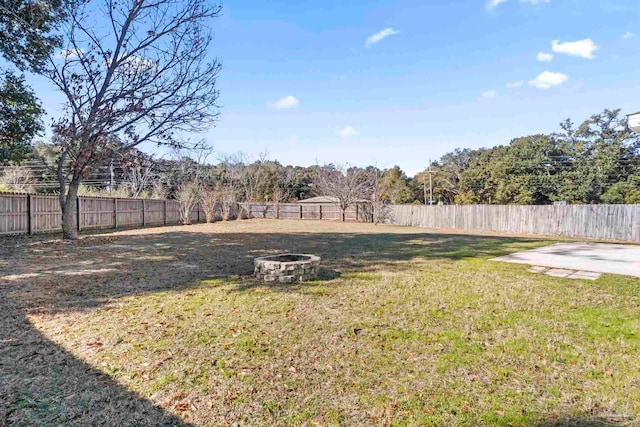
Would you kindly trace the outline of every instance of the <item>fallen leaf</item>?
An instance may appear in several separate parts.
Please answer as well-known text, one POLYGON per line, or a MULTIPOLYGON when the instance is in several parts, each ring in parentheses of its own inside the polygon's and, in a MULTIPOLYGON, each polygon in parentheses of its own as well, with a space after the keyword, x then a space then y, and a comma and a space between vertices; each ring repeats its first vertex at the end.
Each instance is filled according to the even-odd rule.
POLYGON ((186 396, 184 392, 180 392, 176 394, 172 397, 172 400, 179 400, 186 396))
POLYGON ((178 403, 175 405, 175 410, 179 412, 183 412, 190 408, 190 403, 187 401, 183 401, 178 403))

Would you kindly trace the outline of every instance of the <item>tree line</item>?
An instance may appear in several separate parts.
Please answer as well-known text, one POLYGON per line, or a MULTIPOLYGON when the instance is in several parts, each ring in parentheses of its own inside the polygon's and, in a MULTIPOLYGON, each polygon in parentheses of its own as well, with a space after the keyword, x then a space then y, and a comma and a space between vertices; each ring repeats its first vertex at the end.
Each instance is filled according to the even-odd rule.
MULTIPOLYGON (((384 169, 373 166, 363 168, 334 165, 315 165, 307 167, 282 164, 262 153, 256 160, 240 154, 212 159, 213 152, 203 142, 191 150, 176 150, 171 158, 155 158, 134 148, 120 152, 109 161, 93 168, 79 189, 80 194, 126 197, 174 198, 209 205, 216 203, 223 206, 224 216, 232 216, 242 202, 273 203, 295 202, 317 195, 331 196, 344 210, 358 200, 367 200, 375 204, 550 204, 555 202, 628 204, 640 202, 640 139, 627 125, 619 110, 605 110, 592 116, 576 127, 569 119, 562 122, 557 133, 516 138, 507 145, 477 149, 458 149, 446 154, 413 177, 409 177, 399 166, 384 169)), ((58 191, 55 177, 57 153, 50 143, 31 146, 22 167, 5 167, 5 174, 0 183, 14 190, 47 192, 58 191)))
POLYGON ((568 119, 561 123, 557 133, 516 138, 508 145, 476 150, 456 150, 444 156, 432 166, 435 196, 438 201, 461 204, 548 204, 556 202, 629 204, 640 203, 640 137, 628 127, 626 117, 622 116, 620 110, 607 110, 593 115, 578 126, 568 119))
MULTIPOLYGON (((324 165, 302 166, 284 165, 263 155, 253 160, 240 154, 212 161, 210 152, 204 143, 194 150, 179 150, 169 159, 157 159, 134 148, 122 152, 94 168, 85 178, 79 190, 81 194, 96 195, 110 194, 122 197, 176 197, 179 189, 188 181, 197 182, 200 187, 215 188, 228 199, 239 202, 291 202, 322 194, 342 199, 338 187, 349 188, 355 197, 388 204, 425 203, 458 204, 550 204, 555 202, 628 204, 640 202, 640 138, 629 129, 619 110, 607 110, 592 116, 577 127, 569 120, 562 122, 558 133, 515 138, 508 145, 477 149, 458 149, 446 154, 413 177, 408 177, 398 165, 387 169, 371 166, 364 168, 324 165)), ((21 147, 22 162, 0 168, 5 171, 0 183, 7 190, 20 191, 57 192, 56 170, 58 154, 50 143, 21 147)))

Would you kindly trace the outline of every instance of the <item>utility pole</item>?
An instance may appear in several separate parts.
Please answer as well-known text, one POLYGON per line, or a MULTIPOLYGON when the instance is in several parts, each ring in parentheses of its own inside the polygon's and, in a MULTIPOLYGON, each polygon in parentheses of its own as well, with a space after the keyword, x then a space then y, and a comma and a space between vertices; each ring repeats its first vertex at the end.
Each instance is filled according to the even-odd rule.
POLYGON ((114 163, 114 159, 112 158, 110 162, 110 180, 109 191, 114 191, 115 187, 115 182, 114 163))
POLYGON ((429 205, 433 205, 433 192, 432 175, 431 164, 431 160, 429 160, 429 184, 430 190, 429 205))
POLYGON ((426 205, 428 204, 427 199, 426 179, 426 173, 423 173, 423 184, 424 200, 424 204, 426 205))

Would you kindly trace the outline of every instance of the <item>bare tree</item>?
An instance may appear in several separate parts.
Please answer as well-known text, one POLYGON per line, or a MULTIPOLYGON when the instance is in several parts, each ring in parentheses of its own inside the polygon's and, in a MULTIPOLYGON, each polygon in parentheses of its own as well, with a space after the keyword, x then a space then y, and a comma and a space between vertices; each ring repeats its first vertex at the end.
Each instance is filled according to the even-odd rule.
POLYGON ((233 186, 219 182, 216 188, 217 193, 220 201, 221 211, 221 215, 223 220, 227 221, 235 218, 238 213, 238 209, 237 194, 233 186))
POLYGON ((383 191, 383 186, 382 182, 383 172, 375 165, 371 170, 372 185, 371 198, 371 203, 367 212, 366 211, 367 220, 377 225, 379 222, 384 222, 384 218, 380 218, 378 217, 388 211, 382 197, 383 191))
POLYGON ((143 153, 137 150, 125 154, 120 157, 121 166, 124 180, 124 184, 127 188, 131 197, 136 198, 140 197, 144 191, 149 189, 153 184, 154 179, 157 178, 157 172, 155 166, 155 162, 152 156, 143 153))
POLYGON ((250 203, 253 202, 259 202, 263 200, 258 200, 257 194, 258 190, 262 183, 263 175, 263 170, 266 164, 268 156, 268 150, 259 154, 258 160, 249 165, 248 157, 240 153, 237 162, 238 166, 242 166, 242 177, 241 182, 244 188, 245 201, 250 203))
POLYGON ((281 168, 277 173, 278 178, 276 187, 273 191, 272 197, 272 201, 276 204, 285 203, 289 202, 291 198, 291 190, 295 181, 296 177, 295 170, 288 168, 281 168))
POLYGON ((211 223, 215 222, 215 211, 217 206, 220 202, 220 193, 218 189, 214 186, 206 186, 201 189, 199 196, 199 201, 200 205, 204 211, 207 223, 211 223))
POLYGON ((5 168, 5 173, 0 176, 0 187, 4 187, 13 192, 33 192, 37 183, 37 179, 32 169, 25 166, 9 166, 5 168))
POLYGON ((179 212, 180 220, 183 225, 187 225, 191 224, 191 213, 193 209, 199 201, 201 188, 194 182, 185 182, 177 187, 175 196, 177 201, 179 202, 179 212))
POLYGON ((246 171, 246 166, 244 162, 244 156, 240 154, 238 155, 221 157, 219 166, 221 169, 220 176, 215 188, 219 198, 221 207, 221 211, 223 220, 229 220, 234 218, 238 215, 241 215, 239 202, 244 194, 244 200, 248 200, 247 198, 246 171))
POLYGON ((167 191, 165 186, 161 180, 159 179, 155 179, 152 184, 152 189, 151 191, 150 198, 155 199, 165 199, 167 196, 167 191))
POLYGON ((368 199, 372 190, 373 180, 371 174, 365 170, 352 168, 345 170, 343 167, 330 165, 319 168, 314 175, 312 182, 312 188, 317 195, 331 197, 339 205, 341 212, 341 220, 345 221, 346 210, 352 205, 362 199, 368 199))
POLYGON ((180 133, 203 131, 213 124, 218 116, 216 81, 220 66, 218 60, 206 61, 210 48, 211 36, 206 26, 209 20, 220 15, 221 6, 209 6, 205 0, 186 0, 179 2, 171 0, 100 0, 101 4, 79 0, 70 0, 67 4, 61 34, 63 49, 55 55, 51 54, 43 73, 64 95, 66 102, 65 114, 54 126, 55 141, 60 149, 57 173, 65 239, 78 237, 74 224, 75 202, 80 181, 95 167, 106 163, 117 152, 129 149, 145 142, 188 148, 189 143, 181 140, 180 133))
POLYGON ((177 174, 178 184, 175 191, 175 197, 179 204, 180 219, 183 225, 187 225, 191 223, 191 212, 195 206, 199 203, 204 185, 204 179, 206 175, 206 164, 207 158, 213 150, 201 142, 198 146, 199 148, 195 151, 196 155, 195 159, 185 155, 184 150, 178 149, 174 149, 174 156, 176 159, 177 167, 175 171, 177 174))
POLYGON ((204 210, 207 224, 215 222, 216 209, 220 202, 220 193, 217 187, 219 179, 214 168, 208 167, 204 177, 199 196, 199 202, 202 209, 204 210))
POLYGON ((271 196, 271 200, 273 204, 279 205, 280 203, 284 203, 288 201, 290 197, 290 191, 283 185, 278 185, 273 191, 271 196))

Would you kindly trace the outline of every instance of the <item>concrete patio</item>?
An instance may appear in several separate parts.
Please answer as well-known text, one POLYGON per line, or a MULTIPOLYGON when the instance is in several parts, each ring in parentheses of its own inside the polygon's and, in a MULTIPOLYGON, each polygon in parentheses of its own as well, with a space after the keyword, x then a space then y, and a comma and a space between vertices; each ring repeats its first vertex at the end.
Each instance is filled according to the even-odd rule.
MULTIPOLYGON (((499 261, 568 270, 570 271, 604 273, 640 277, 640 246, 634 245, 587 243, 560 243, 541 248, 520 252, 496 258, 492 261, 499 261)), ((573 278, 583 278, 579 273, 573 278)), ((560 277, 569 277, 574 274, 568 274, 560 277)), ((536 272, 545 272, 541 270, 536 272)))

